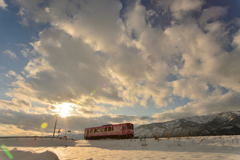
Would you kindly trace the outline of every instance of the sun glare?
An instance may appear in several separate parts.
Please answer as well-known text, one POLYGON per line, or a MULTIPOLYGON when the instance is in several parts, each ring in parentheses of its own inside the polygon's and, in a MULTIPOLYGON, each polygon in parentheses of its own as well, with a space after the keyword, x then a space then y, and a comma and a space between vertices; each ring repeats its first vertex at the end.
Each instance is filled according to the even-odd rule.
POLYGON ((55 104, 56 110, 55 108, 55 112, 59 114, 60 117, 64 118, 70 116, 72 111, 73 111, 73 108, 75 104, 71 103, 64 103, 56 105, 55 104))

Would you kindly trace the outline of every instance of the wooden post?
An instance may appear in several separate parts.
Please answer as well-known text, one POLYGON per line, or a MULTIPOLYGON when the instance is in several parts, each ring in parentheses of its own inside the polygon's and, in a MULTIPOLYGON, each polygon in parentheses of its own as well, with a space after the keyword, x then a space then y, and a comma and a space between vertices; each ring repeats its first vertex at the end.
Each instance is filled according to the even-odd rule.
POLYGON ((57 117, 56 115, 55 125, 54 126, 53 137, 55 137, 55 133, 57 124, 57 117))

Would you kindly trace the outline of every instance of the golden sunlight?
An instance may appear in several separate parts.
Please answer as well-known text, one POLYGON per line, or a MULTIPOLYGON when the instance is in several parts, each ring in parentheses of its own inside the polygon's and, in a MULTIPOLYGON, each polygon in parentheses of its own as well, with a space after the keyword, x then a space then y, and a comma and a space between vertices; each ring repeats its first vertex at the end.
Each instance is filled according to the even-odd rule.
POLYGON ((76 105, 72 103, 61 103, 63 104, 53 105, 55 106, 55 110, 54 111, 59 114, 60 117, 64 118, 70 116, 71 116, 71 112, 73 111, 73 107, 76 105))

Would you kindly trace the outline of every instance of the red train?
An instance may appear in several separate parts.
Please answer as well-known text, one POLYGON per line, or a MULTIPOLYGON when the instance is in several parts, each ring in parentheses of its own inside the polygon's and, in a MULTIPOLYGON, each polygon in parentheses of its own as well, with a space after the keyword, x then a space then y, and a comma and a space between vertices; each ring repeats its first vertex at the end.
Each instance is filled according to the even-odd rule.
POLYGON ((120 124, 116 124, 112 125, 113 124, 100 126, 98 127, 86 128, 84 132, 84 138, 88 140, 91 139, 96 139, 113 138, 117 138, 121 139, 126 138, 133 138, 134 134, 134 125, 130 123, 124 123, 120 124))

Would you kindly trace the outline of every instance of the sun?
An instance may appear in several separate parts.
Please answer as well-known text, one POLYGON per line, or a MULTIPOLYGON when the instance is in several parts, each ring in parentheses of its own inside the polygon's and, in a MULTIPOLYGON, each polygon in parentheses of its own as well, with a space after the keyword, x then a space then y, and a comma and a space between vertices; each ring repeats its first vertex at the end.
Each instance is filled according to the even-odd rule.
POLYGON ((61 104, 53 105, 55 106, 55 110, 54 111, 59 114, 60 117, 64 118, 70 116, 71 116, 72 110, 73 112, 73 107, 76 105, 72 103, 63 103, 61 104))

